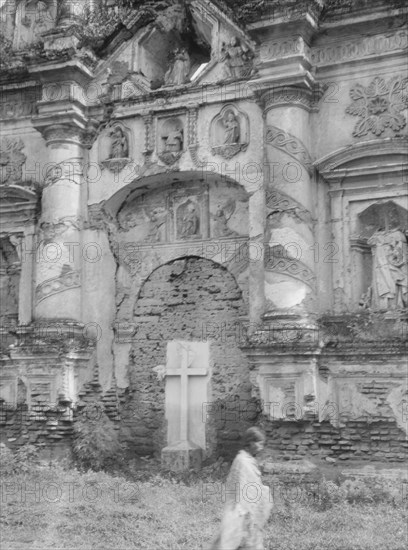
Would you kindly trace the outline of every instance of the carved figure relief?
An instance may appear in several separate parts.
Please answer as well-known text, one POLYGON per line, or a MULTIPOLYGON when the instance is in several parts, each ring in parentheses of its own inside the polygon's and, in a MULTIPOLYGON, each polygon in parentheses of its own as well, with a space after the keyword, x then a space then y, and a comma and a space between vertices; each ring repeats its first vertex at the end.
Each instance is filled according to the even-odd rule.
POLYGON ((231 158, 248 147, 249 125, 247 115, 239 111, 232 105, 226 105, 221 111, 213 120, 211 124, 211 137, 212 153, 220 155, 227 159, 231 158))
POLYGON ((21 139, 3 138, 0 145, 0 184, 12 185, 21 183, 22 179, 22 167, 26 160, 26 155, 21 152, 25 146, 21 139))
POLYGON ((104 137, 102 137, 102 141, 106 141, 108 149, 108 158, 102 161, 102 165, 112 171, 121 171, 130 162, 129 153, 130 148, 129 143, 129 132, 121 124, 116 124, 108 130, 108 134, 104 137))
POLYGON ((372 309, 385 310, 402 308, 408 306, 408 251, 407 236, 399 229, 395 229, 387 231, 383 229, 378 229, 368 240, 368 244, 372 246, 373 262, 373 268, 371 292, 371 305, 372 309))
POLYGON ((55 26, 56 20, 56 10, 57 6, 55 0, 24 0, 17 6, 16 15, 16 21, 13 45, 14 49, 25 49, 39 40, 42 34, 55 26))
POLYGON ((379 137, 388 128, 395 134, 407 125, 405 116, 402 112, 408 107, 408 78, 398 76, 391 79, 388 83, 382 77, 376 77, 369 86, 365 87, 361 84, 357 84, 351 88, 350 95, 354 102, 348 106, 345 112, 351 115, 360 117, 353 131, 353 136, 358 137, 371 133, 379 137))
POLYGON ((229 44, 223 44, 221 51, 220 60, 223 64, 224 79, 236 79, 250 77, 253 73, 253 61, 254 55, 250 48, 241 44, 239 38, 235 36, 236 37, 232 37, 229 44))
POLYGON ((159 159, 167 165, 173 165, 181 156, 184 149, 184 129, 183 122, 178 118, 172 118, 167 120, 161 125, 160 136, 161 143, 159 144, 160 150, 158 154, 159 159))
POLYGON ((163 242, 165 239, 165 225, 168 211, 164 208, 154 208, 148 215, 150 227, 146 239, 149 242, 163 242))
POLYGON ((190 57, 186 49, 187 48, 178 48, 173 52, 174 57, 172 63, 170 67, 165 74, 164 79, 164 86, 177 86, 185 84, 188 80, 188 76, 190 71, 191 66, 190 57))
POLYGON ((198 238, 202 236, 199 234, 200 226, 200 217, 198 204, 190 200, 180 206, 177 210, 176 220, 177 226, 177 239, 183 239, 198 238))
POLYGON ((222 205, 218 205, 217 209, 215 214, 210 214, 214 221, 213 230, 214 237, 228 237, 238 235, 238 233, 228 227, 228 223, 235 211, 236 205, 236 201, 233 199, 229 199, 226 203, 222 205))

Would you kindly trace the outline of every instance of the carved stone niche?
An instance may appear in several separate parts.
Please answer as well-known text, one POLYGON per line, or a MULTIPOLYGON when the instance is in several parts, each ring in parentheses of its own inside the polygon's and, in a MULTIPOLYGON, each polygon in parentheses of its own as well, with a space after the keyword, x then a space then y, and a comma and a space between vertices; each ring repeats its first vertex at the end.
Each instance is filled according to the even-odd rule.
POLYGON ((374 203, 358 215, 357 226, 357 235, 352 236, 350 244, 352 252, 354 279, 357 284, 360 300, 359 306, 376 311, 394 311, 408 308, 408 256, 407 227, 408 211, 392 201, 378 203, 374 203))
POLYGON ((212 120, 210 128, 210 136, 211 150, 214 155, 220 155, 226 159, 230 159, 238 153, 247 149, 249 142, 249 120, 247 114, 239 111, 234 105, 230 104, 224 106, 219 113, 212 120))
POLYGON ((185 149, 186 136, 185 135, 185 117, 180 116, 158 120, 158 130, 157 134, 158 138, 157 148, 158 154, 158 158, 165 164, 170 166, 176 163, 182 155, 185 149))
POLYGON ((17 324, 18 320, 19 302, 19 291, 21 271, 21 262, 16 245, 11 242, 17 238, 6 236, 0 238, 0 321, 1 325, 17 324))
POLYGON ((131 130, 121 123, 115 121, 106 128, 99 141, 99 156, 102 166, 114 172, 119 172, 125 168, 131 161, 130 152, 133 148, 132 138, 132 134, 131 130))
POLYGON ((255 374, 256 380, 263 406, 263 412, 272 421, 288 421, 301 420, 307 418, 319 417, 318 402, 316 392, 316 366, 309 362, 298 361, 288 364, 280 359, 274 359, 269 363, 260 365, 255 374))
POLYGON ((208 189, 197 188, 193 187, 176 190, 170 195, 168 201, 168 210, 171 214, 169 231, 171 240, 180 241, 193 240, 197 240, 209 237, 209 217, 208 194, 208 189))

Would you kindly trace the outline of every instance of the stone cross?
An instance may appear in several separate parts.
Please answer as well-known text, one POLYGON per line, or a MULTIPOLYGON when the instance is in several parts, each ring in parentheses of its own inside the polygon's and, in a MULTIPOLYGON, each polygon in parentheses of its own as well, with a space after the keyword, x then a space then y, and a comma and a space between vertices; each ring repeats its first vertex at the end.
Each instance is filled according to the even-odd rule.
POLYGON ((166 373, 166 376, 180 376, 180 392, 181 396, 180 403, 180 441, 188 441, 188 385, 189 377, 194 376, 206 376, 208 371, 206 367, 194 366, 193 362, 197 352, 197 344, 189 342, 177 342, 181 358, 181 363, 179 368, 169 368, 166 373))
POLYGON ((209 346, 208 342, 173 341, 168 343, 167 352, 166 385, 166 416, 168 424, 168 446, 162 450, 162 460, 163 466, 174 471, 181 471, 192 467, 199 468, 201 464, 202 451, 205 446, 205 425, 202 419, 202 408, 207 399, 207 391, 209 368, 209 346))

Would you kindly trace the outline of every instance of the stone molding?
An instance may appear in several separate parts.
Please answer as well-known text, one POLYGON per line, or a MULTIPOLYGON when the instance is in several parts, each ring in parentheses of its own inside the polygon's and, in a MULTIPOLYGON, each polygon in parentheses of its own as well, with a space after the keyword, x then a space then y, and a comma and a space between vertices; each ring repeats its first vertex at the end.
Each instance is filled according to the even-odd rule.
POLYGON ((321 175, 327 180, 341 180, 346 176, 351 177, 355 176, 379 174, 398 172, 404 173, 408 167, 408 162, 406 154, 408 143, 408 137, 397 137, 391 138, 376 139, 348 145, 325 156, 314 163, 314 165, 321 175), (378 158, 377 163, 368 162, 369 158, 373 159, 378 158), (383 157, 390 157, 385 164, 383 157), (361 165, 357 166, 355 162, 360 160, 361 165), (346 167, 350 163, 354 163, 351 168, 346 167))
POLYGON ((366 87, 360 84, 355 84, 350 91, 350 96, 353 101, 346 109, 346 113, 360 118, 355 127, 352 134, 355 137, 360 137, 371 133, 379 136, 385 132, 388 127, 395 134, 406 126, 406 116, 401 112, 408 108, 408 79, 400 75, 392 78, 386 83, 385 79, 378 76, 374 78, 370 84, 366 87))
POLYGON ((203 168, 207 164, 207 160, 201 160, 198 155, 198 150, 199 146, 197 133, 198 113, 198 105, 188 109, 187 120, 187 133, 188 147, 192 161, 197 168, 203 168))
POLYGON ((302 141, 298 138, 280 128, 270 125, 266 127, 265 142, 284 152, 304 166, 309 173, 313 170, 312 161, 310 155, 302 141))
POLYGON ((403 29, 393 33, 382 34, 351 40, 346 43, 344 41, 331 45, 327 45, 320 47, 312 48, 311 53, 311 61, 314 66, 322 66, 331 65, 334 63, 347 63, 347 62, 365 58, 371 56, 383 56, 388 53, 396 51, 403 51, 407 49, 408 45, 408 31, 403 29))
POLYGON ((277 40, 271 42, 267 42, 261 45, 260 53, 261 63, 284 58, 291 56, 300 55, 310 57, 311 49, 301 36, 297 36, 299 37, 277 40))
POLYGON ((80 276, 80 271, 76 270, 70 270, 65 273, 47 280, 38 285, 36 289, 36 300, 37 304, 47 298, 68 290, 81 287, 80 276))

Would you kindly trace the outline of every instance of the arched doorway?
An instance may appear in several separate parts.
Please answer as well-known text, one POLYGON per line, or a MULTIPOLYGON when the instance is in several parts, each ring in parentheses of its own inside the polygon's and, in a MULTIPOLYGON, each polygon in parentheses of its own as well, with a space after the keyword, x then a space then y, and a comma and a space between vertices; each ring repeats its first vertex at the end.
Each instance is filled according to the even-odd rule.
POLYGON ((228 455, 235 452, 242 428, 248 420, 248 404, 251 399, 251 387, 247 360, 238 347, 243 344, 243 319, 247 313, 241 290, 232 274, 223 267, 207 259, 189 256, 172 261, 156 269, 142 285, 134 310, 134 319, 137 329, 131 345, 129 364, 129 378, 132 395, 128 408, 132 413, 127 416, 123 432, 131 449, 138 454, 158 453, 166 445, 165 394, 165 381, 159 377, 157 367, 166 363, 166 344, 173 340, 210 341, 210 372, 209 403, 202 404, 206 443, 206 455, 218 453, 228 455))

